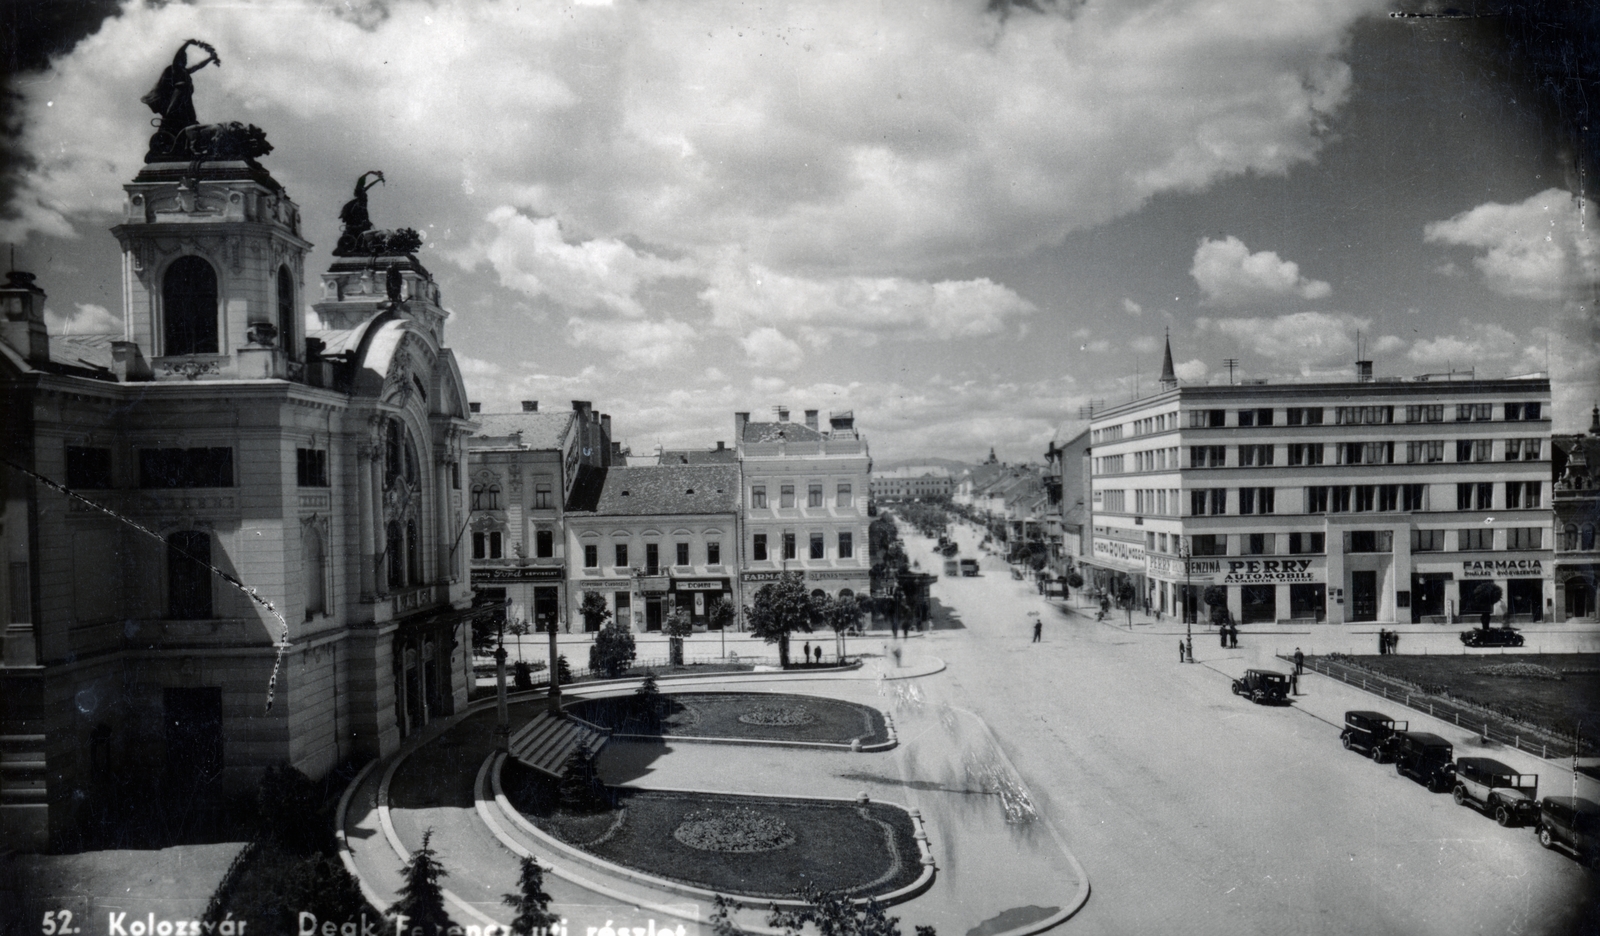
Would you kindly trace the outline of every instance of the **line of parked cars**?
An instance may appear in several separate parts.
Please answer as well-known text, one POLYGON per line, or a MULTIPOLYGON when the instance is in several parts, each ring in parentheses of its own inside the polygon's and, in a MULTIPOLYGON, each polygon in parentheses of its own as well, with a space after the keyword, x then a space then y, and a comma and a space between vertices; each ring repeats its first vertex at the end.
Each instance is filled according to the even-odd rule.
POLYGON ((1504 826, 1532 825, 1542 847, 1567 851, 1588 867, 1600 867, 1600 804, 1575 796, 1548 796, 1538 799, 1538 775, 1520 773, 1496 759, 1485 757, 1454 757, 1452 743, 1433 733, 1409 730, 1409 722, 1396 720, 1380 712, 1368 710, 1347 711, 1340 738, 1344 748, 1365 754, 1377 762, 1392 761, 1400 775, 1408 776, 1435 792, 1451 791, 1457 805, 1475 807, 1504 826))

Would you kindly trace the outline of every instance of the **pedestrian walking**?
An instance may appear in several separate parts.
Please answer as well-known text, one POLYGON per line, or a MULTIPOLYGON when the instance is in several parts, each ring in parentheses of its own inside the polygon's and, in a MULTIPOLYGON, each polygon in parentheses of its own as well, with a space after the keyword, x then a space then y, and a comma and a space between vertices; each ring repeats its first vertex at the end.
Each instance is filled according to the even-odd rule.
POLYGON ((1184 641, 1180 638, 1179 643, 1180 653, 1179 658, 1180 663, 1186 662, 1186 647, 1184 641))
POLYGON ((1296 675, 1303 673, 1304 655, 1300 648, 1296 647, 1293 657, 1295 666, 1295 671, 1296 675))
POLYGON ((1237 624, 1230 622, 1229 627, 1230 648, 1238 648, 1238 636, 1239 632, 1237 624))
POLYGON ((1036 643, 1041 642, 1042 634, 1042 620, 1036 618, 1033 623, 1032 634, 1032 642, 1036 643))
POLYGON ((1228 647, 1228 627, 1226 623, 1224 623, 1219 626, 1218 634, 1219 633, 1220 645, 1223 649, 1228 647))
POLYGON ((803 662, 808 664, 811 660, 811 646, 808 641, 804 643, 803 654, 803 662))
POLYGON ((1379 647, 1378 651, 1380 655, 1386 655, 1388 652, 1388 634, 1386 630, 1380 628, 1378 639, 1379 647))
POLYGON ((1390 632, 1390 653, 1398 653, 1398 648, 1399 635, 1398 631, 1390 632))
POLYGON ((823 649, 821 645, 818 645, 815 649, 815 656, 817 664, 820 665, 822 661, 823 649))

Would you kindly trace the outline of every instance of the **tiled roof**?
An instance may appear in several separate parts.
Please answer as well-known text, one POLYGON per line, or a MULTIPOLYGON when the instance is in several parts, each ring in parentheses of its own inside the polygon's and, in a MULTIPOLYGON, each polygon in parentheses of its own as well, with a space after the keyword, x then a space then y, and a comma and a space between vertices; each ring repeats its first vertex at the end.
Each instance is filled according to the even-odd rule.
POLYGON ((122 338, 122 334, 94 334, 60 335, 51 334, 49 338, 49 351, 51 361, 96 369, 111 369, 113 362, 111 343, 122 338))
POLYGON ((608 471, 594 513, 619 516, 730 513, 737 511, 740 501, 739 469, 735 465, 687 466, 662 466, 613 467, 608 471))
POLYGON ((664 450, 657 458, 657 464, 661 466, 682 465, 697 466, 702 465, 737 464, 737 457, 735 449, 723 448, 710 450, 664 450))
POLYGON ((520 433, 522 445, 532 449, 559 449, 575 414, 570 411, 542 412, 524 412, 506 413, 480 413, 473 417, 481 426, 475 437, 505 437, 520 433))
POLYGON ((822 433, 801 423, 789 422, 750 422, 745 425, 743 441, 747 443, 773 442, 782 439, 793 441, 816 441, 824 438, 822 433))

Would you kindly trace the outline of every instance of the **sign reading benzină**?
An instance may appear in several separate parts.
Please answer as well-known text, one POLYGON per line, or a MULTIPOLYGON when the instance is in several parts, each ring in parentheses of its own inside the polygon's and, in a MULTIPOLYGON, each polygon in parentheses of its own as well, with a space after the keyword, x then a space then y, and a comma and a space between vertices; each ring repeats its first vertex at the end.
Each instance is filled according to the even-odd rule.
POLYGON ((1313 560, 1231 560, 1227 562, 1228 569, 1223 584, 1310 583, 1318 581, 1319 574, 1312 571, 1313 560))

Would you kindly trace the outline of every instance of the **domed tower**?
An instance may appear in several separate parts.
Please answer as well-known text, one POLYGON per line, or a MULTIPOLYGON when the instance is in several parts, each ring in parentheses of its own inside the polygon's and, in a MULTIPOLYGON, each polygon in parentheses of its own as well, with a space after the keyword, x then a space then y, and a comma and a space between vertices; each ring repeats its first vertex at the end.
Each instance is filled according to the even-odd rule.
POLYGON ((257 159, 273 149, 259 128, 234 122, 199 125, 188 97, 192 90, 190 74, 216 58, 188 67, 185 51, 193 42, 182 48, 144 103, 162 115, 143 168, 127 186, 123 222, 112 229, 122 248, 124 342, 116 349, 120 373, 125 379, 177 380, 299 378, 304 358, 303 292, 304 256, 312 245, 301 236, 299 208, 257 159))

